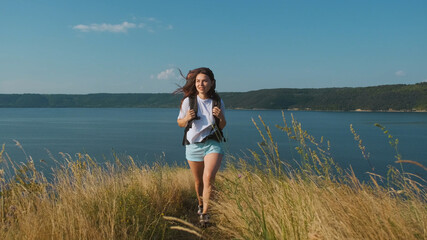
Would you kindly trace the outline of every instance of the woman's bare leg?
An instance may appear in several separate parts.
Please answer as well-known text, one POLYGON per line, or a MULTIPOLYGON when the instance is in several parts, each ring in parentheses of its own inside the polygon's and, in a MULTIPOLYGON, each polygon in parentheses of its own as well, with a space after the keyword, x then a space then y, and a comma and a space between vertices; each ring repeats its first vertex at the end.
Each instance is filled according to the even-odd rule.
POLYGON ((203 202, 202 197, 204 184, 203 183, 204 162, 202 162, 188 161, 191 171, 195 181, 195 189, 197 196, 199 204, 199 205, 203 205, 203 202))
POLYGON ((208 210, 209 200, 210 200, 214 182, 215 180, 216 173, 217 173, 220 167, 222 159, 222 154, 216 153, 210 153, 205 156, 204 161, 203 182, 203 214, 206 214, 208 210))

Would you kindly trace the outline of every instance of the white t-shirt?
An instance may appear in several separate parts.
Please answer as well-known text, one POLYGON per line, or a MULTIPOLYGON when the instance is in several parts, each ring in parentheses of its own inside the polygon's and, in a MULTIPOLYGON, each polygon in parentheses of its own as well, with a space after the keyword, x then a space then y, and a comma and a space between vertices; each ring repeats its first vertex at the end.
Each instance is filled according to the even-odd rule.
MULTIPOLYGON (((187 139, 190 144, 200 142, 212 132, 213 127, 211 126, 215 124, 215 120, 212 112, 212 108, 213 100, 211 99, 201 99, 198 95, 197 98, 198 111, 197 115, 201 118, 192 122, 192 127, 188 130, 187 135, 187 139)), ((188 97, 184 99, 181 107, 178 119, 183 119, 187 113, 190 109, 189 103, 189 99, 188 97)), ((225 116, 225 106, 221 98, 221 105, 220 109, 225 116)))

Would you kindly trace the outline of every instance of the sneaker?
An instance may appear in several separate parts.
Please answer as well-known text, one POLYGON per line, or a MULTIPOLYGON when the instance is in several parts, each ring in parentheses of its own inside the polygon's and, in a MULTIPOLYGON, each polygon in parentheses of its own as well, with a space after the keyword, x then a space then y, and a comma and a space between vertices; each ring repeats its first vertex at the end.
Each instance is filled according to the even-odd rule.
POLYGON ((198 215, 202 215, 203 209, 203 205, 198 205, 198 209, 197 213, 198 215))
POLYGON ((210 221, 210 215, 208 214, 201 214, 200 217, 200 223, 202 227, 207 227, 209 225, 210 221))

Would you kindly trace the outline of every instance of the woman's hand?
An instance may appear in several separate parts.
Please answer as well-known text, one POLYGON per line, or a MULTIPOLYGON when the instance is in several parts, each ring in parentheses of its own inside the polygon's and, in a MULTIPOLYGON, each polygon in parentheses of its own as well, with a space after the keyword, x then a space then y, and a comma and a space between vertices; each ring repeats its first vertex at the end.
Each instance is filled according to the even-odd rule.
POLYGON ((187 111, 187 113, 185 117, 186 121, 188 122, 192 119, 196 117, 195 111, 193 109, 189 109, 191 110, 187 111))
POLYGON ((187 126, 189 121, 196 117, 195 111, 193 110, 188 110, 184 118, 180 119, 177 120, 177 122, 180 128, 181 127, 185 127, 187 126))
POLYGON ((224 119, 224 115, 222 113, 221 109, 217 107, 214 107, 212 111, 214 116, 220 119, 220 120, 223 119, 224 119))

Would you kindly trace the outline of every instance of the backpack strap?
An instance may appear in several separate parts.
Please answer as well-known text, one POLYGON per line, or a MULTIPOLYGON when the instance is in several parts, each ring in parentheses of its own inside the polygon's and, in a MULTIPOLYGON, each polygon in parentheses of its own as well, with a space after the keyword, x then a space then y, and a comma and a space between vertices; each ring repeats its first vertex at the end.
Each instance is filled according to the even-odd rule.
POLYGON ((189 143, 189 141, 187 139, 187 134, 188 130, 192 127, 192 124, 194 120, 200 119, 200 117, 198 115, 198 110, 197 99, 195 95, 191 95, 187 98, 189 98, 189 102, 190 110, 194 110, 195 114, 196 117, 188 121, 186 128, 185 126, 183 141, 182 140, 182 145, 188 145, 189 143))
MULTIPOLYGON (((214 133, 212 134, 216 135, 215 137, 219 142, 223 141, 226 142, 226 140, 223 134, 222 129, 219 128, 219 124, 220 120, 218 117, 214 116, 215 121, 215 125, 216 129, 214 133)), ((212 108, 216 107, 221 108, 221 99, 219 95, 215 92, 213 96, 212 95, 213 105, 212 103, 212 108)))
POLYGON ((192 121, 190 122, 194 121, 194 120, 199 118, 198 115, 198 110, 197 97, 194 95, 190 96, 189 95, 189 100, 190 110, 194 110, 195 114, 196 117, 189 121, 192 121))
MULTIPOLYGON (((212 110, 215 107, 221 108, 221 99, 217 93, 213 93, 215 94, 212 97, 213 102, 212 103, 212 110)), ((219 128, 218 125, 219 127, 219 117, 218 119, 215 115, 214 117, 216 126, 219 128)))

